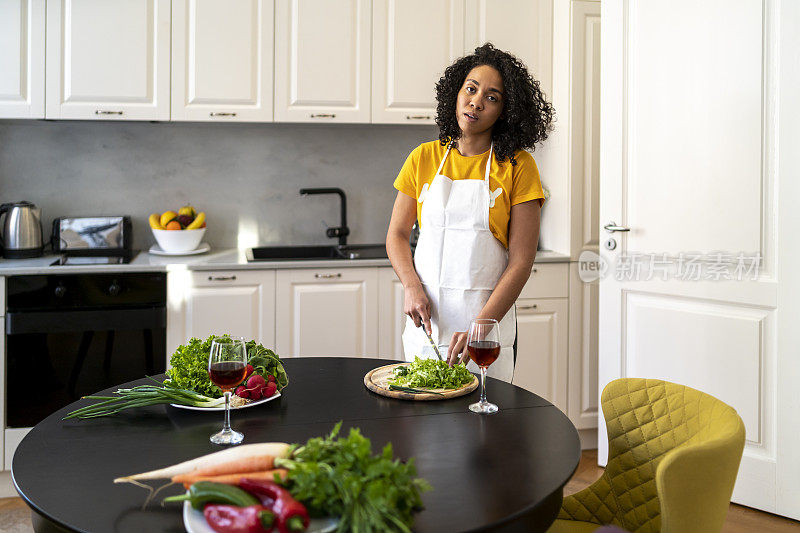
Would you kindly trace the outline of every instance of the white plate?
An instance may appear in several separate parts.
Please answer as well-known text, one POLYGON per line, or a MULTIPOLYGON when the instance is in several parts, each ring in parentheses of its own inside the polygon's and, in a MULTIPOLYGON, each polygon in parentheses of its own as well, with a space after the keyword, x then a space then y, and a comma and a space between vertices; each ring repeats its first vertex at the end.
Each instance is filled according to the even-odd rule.
MULTIPOLYGON (((177 404, 169 404, 172 406, 181 409, 200 411, 224 411, 224 403, 217 407, 200 407, 177 404)), ((276 391, 274 395, 265 399, 263 398, 257 401, 250 402, 244 405, 237 407, 231 406, 231 410, 243 409, 259 405, 273 400, 281 396, 280 392, 276 391)))
MULTIPOLYGON (((196 510, 192 508, 190 502, 186 501, 183 507, 183 519, 185 528, 188 533, 215 533, 207 523, 202 511, 196 510)), ((304 533, 327 533, 335 531, 339 520, 336 518, 316 518, 310 520, 309 528, 304 533)))
POLYGON ((168 256, 183 256, 201 254, 206 252, 210 250, 210 245, 207 243, 201 243, 196 249, 188 251, 182 252, 166 252, 157 244, 152 245, 148 252, 153 255, 168 256))

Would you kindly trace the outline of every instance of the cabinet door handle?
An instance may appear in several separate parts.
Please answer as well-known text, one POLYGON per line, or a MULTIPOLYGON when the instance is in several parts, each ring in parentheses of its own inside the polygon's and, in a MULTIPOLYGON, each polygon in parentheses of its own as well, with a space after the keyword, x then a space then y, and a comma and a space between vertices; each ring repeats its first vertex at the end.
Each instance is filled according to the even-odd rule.
POLYGON ((95 114, 98 115, 123 115, 123 111, 115 110, 95 110, 95 114))
POLYGON ((314 276, 317 279, 328 279, 341 278, 342 274, 341 273, 331 274, 325 274, 315 273, 314 276))
POLYGON ((539 271, 535 268, 533 268, 532 271, 533 274, 537 273, 539 271))
POLYGON ((313 113, 309 115, 312 118, 335 118, 337 114, 331 114, 321 113, 313 114, 313 113))
POLYGON ((231 281, 236 280, 236 275, 231 275, 233 276, 208 276, 208 281, 231 281))
POLYGON ((408 120, 428 120, 432 119, 432 117, 428 115, 407 115, 406 118, 408 120))
POLYGON ((237 116, 237 113, 233 112, 210 112, 209 115, 211 117, 233 117, 237 116))
POLYGON ((529 305, 521 305, 516 307, 521 310, 537 309, 539 305, 535 304, 531 304, 529 305))

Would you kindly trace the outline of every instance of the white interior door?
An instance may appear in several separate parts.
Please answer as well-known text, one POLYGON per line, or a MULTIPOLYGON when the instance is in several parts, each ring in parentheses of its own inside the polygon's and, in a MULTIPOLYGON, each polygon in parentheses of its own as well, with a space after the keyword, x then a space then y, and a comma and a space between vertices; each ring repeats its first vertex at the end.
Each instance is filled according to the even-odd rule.
MULTIPOLYGON (((737 409, 746 426, 746 445, 733 498, 739 503, 799 518, 800 506, 779 505, 778 473, 783 469, 778 447, 784 419, 780 415, 778 320, 776 149, 779 41, 777 0, 683 0, 661 1, 605 0, 602 5, 602 113, 600 227, 615 222, 630 232, 600 231, 601 256, 610 269, 600 283, 599 356, 599 387, 620 376, 666 379, 706 391, 737 409), (604 246, 611 238, 615 249, 604 246)), ((607 457, 607 438, 599 438, 601 463, 607 457)), ((795 36, 792 65, 797 68, 797 41, 795 36)), ((605 436, 605 426, 600 416, 600 435, 605 436)), ((797 371, 797 356, 789 368, 797 371)))

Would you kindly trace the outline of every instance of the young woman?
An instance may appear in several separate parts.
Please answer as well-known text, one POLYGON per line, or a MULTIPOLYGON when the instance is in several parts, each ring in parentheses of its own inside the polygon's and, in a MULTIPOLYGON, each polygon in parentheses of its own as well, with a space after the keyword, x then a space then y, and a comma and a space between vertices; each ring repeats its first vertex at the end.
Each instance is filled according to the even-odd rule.
POLYGON ((489 369, 489 375, 509 381, 513 376, 516 321, 514 303, 531 272, 538 241, 540 210, 544 197, 535 161, 526 150, 547 137, 554 111, 523 64, 513 56, 487 43, 448 67, 436 85, 439 140, 421 144, 409 155, 394 184, 397 193, 386 241, 389 258, 405 290, 404 309, 407 319, 403 339, 405 358, 412 361, 429 343, 423 328, 440 344, 448 343, 447 362, 468 362, 466 339, 470 321, 475 318, 492 318, 500 323, 501 355, 489 369), (415 220, 419 221, 420 234, 413 259, 408 239, 415 220))

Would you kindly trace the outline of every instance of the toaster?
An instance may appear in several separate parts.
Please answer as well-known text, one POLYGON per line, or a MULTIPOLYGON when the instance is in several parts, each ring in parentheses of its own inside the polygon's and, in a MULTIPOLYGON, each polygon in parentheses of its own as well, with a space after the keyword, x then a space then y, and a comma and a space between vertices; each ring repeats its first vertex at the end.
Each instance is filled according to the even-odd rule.
POLYGON ((130 256, 132 252, 132 225, 130 216, 98 216, 64 217, 56 218, 53 222, 53 231, 51 241, 54 253, 77 256, 130 256))

